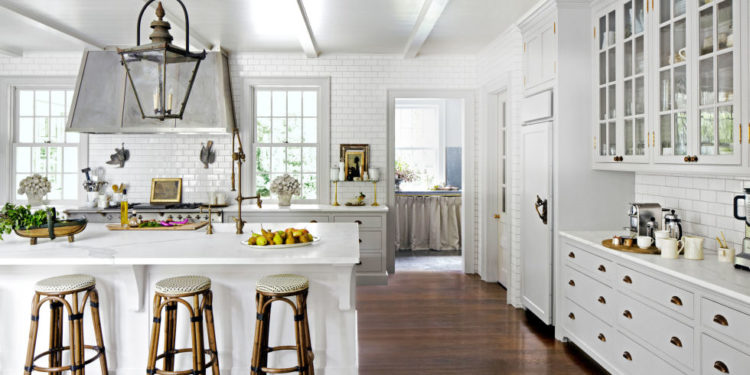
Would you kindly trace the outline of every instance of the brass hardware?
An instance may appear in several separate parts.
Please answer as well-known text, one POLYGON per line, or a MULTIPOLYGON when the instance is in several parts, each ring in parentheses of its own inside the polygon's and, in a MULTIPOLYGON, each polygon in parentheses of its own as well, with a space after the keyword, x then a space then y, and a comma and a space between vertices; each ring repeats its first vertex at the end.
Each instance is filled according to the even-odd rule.
POLYGON ((571 251, 571 253, 570 251, 568 255, 569 257, 570 258, 575 258, 575 253, 571 251))
POLYGON ((361 238, 359 239, 359 243, 362 243, 363 242, 361 238))
POLYGON ((557 34, 556 33, 556 22, 553 22, 553 33, 557 34))
POLYGON ((616 162, 620 161, 619 160, 619 157, 617 156, 615 156, 613 160, 616 162))
POLYGON ((652 12, 654 9, 654 0, 652 0, 651 3, 652 7, 651 5, 652 12))
POLYGON ((678 296, 672 296, 671 300, 669 301, 673 304, 678 306, 682 306, 683 304, 681 300, 678 296))
POLYGON ((598 336, 598 339, 603 342, 606 342, 606 336, 605 338, 604 334, 600 333, 598 336))
POLYGON ((571 314, 570 312, 568 316, 571 320, 575 320, 575 316, 571 311, 571 314))
POLYGON ((500 214, 495 214, 494 217, 495 219, 499 219, 501 218, 500 214))
POLYGON ((598 302, 602 304, 606 304, 606 299, 602 296, 601 296, 598 298, 598 302))
POLYGON ((684 162, 690 162, 691 158, 690 156, 685 156, 684 158, 684 162))
POLYGON ((651 133, 649 132, 647 132, 647 146, 650 146, 651 142, 651 133))
POLYGON ((652 143, 652 147, 655 147, 655 139, 656 139, 655 135, 655 131, 652 132, 652 137, 651 139, 652 143))
POLYGON ((598 271, 602 272, 606 272, 606 267, 603 265, 599 265, 598 270, 598 271))
POLYGON ((742 141, 742 125, 743 124, 739 123, 739 141, 740 145, 742 141))
POLYGON ((623 282, 628 284, 632 284, 632 280, 631 277, 626 275, 623 279, 623 282))
POLYGON ((260 194, 253 196, 242 196, 242 165, 245 161, 246 157, 241 141, 239 129, 235 127, 233 130, 232 141, 232 172, 231 176, 232 182, 232 191, 237 191, 237 195, 236 199, 238 206, 238 216, 234 218, 236 225, 236 234, 243 234, 243 229, 245 222, 242 218, 242 207, 243 201, 251 199, 256 199, 257 208, 262 208, 262 202, 260 194), (235 179, 235 162, 237 165, 237 174, 235 179), (235 189, 235 180, 237 181, 237 189, 235 189))
POLYGON ((718 314, 714 316, 713 321, 713 322, 723 326, 729 326, 728 321, 723 315, 719 314, 718 314))
POLYGON ((626 351, 622 354, 623 358, 629 361, 632 361, 632 357, 630 353, 626 351))
POLYGON ((334 181, 335 188, 335 192, 334 201, 332 204, 332 206, 340 206, 339 202, 337 200, 337 194, 338 180, 336 181, 334 181))
POLYGON ((539 217, 546 226, 547 223, 548 214, 547 211, 547 205, 548 203, 546 199, 542 200, 537 194, 537 199, 534 205, 536 211, 539 217), (541 213, 539 209, 539 208, 541 207, 542 208, 541 213))
POLYGON ((573 281, 572 279, 568 281, 570 282, 568 283, 569 285, 574 287, 575 285, 574 279, 573 281))
POLYGON ((318 221, 316 220, 311 220, 310 223, 318 223, 318 221))
MULTIPOLYGON (((207 207, 208 219, 208 223, 206 231, 207 236, 208 235, 212 235, 213 233, 212 218, 212 206, 210 203, 207 207)), ((202 206, 199 208, 201 213, 203 213, 206 206, 202 206)))
POLYGON ((698 162, 698 160, 699 160, 697 156, 693 156, 692 158, 692 162, 698 162))
POLYGON ((682 347, 682 344, 680 339, 674 336, 670 339, 670 343, 675 346, 678 347, 682 347))
POLYGON ((360 220, 355 220, 354 222, 359 225, 361 225, 364 223, 360 220))
POLYGON ((728 374, 729 372, 729 370, 727 366, 721 361, 716 361, 713 366, 717 371, 728 374))
POLYGON ((627 319, 631 319, 632 321, 632 314, 629 310, 626 310, 623 312, 623 316, 627 318, 627 319))
POLYGON ((593 36, 595 40, 596 38, 596 27, 593 28, 594 32, 593 30, 593 36))

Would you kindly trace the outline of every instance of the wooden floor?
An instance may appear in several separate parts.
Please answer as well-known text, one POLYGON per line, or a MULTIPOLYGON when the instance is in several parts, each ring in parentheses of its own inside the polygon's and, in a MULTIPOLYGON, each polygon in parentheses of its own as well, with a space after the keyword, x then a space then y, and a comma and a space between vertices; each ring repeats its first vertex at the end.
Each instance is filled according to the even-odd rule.
POLYGON ((459 272, 400 272, 391 276, 388 286, 358 287, 358 305, 360 374, 556 374, 598 374, 605 373, 572 345, 554 341, 552 330, 523 311, 506 304, 506 291, 497 284, 482 282, 478 277, 465 275, 459 272))

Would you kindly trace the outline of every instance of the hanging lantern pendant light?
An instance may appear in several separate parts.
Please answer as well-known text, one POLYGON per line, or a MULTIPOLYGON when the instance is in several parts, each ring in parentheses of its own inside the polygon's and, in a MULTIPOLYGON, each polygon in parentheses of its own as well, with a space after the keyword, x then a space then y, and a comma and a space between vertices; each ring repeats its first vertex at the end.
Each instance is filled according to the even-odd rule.
POLYGON ((205 50, 200 53, 193 53, 189 51, 189 21, 187 11, 181 0, 177 0, 184 11, 186 35, 185 40, 186 48, 182 49, 172 44, 173 38, 169 32, 171 25, 162 18, 166 15, 160 0, 156 10, 157 19, 151 22, 150 26, 153 30, 149 38, 152 42, 144 46, 140 44, 141 21, 146 8, 156 0, 149 0, 142 8, 138 19, 137 32, 137 46, 118 50, 134 95, 143 119, 149 118, 163 120, 170 118, 182 119, 183 114, 201 61, 207 56, 205 50), (153 105, 149 107, 147 98, 153 94, 153 105), (173 104, 179 103, 179 109, 173 110, 173 104))

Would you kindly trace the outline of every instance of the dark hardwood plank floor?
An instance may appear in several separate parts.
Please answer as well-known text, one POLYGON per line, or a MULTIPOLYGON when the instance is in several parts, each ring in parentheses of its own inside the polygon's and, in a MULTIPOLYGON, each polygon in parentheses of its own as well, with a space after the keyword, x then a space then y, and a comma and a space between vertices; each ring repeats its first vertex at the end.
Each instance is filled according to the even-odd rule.
POLYGON ((525 312, 506 304, 506 291, 498 284, 482 282, 477 276, 469 276, 459 272, 400 272, 390 277, 388 286, 376 286, 358 287, 358 306, 360 374, 565 374, 601 374, 605 372, 572 345, 555 341, 552 330, 525 312))

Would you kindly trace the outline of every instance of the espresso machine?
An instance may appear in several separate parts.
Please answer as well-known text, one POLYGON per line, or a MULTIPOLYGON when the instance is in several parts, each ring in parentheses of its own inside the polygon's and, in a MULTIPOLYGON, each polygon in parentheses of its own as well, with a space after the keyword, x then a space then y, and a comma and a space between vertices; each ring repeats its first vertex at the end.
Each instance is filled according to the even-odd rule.
POLYGON ((744 188, 745 195, 739 195, 734 197, 734 217, 745 222, 745 236, 743 240, 742 252, 735 255, 735 268, 750 271, 750 220, 748 217, 750 213, 750 188, 744 188), (739 202, 744 200, 745 216, 740 216, 738 213, 739 202))
POLYGON ((663 212, 660 204, 656 203, 632 203, 629 212, 630 231, 637 236, 649 236, 654 237, 654 231, 662 229, 659 224, 662 222, 662 214, 663 212))

